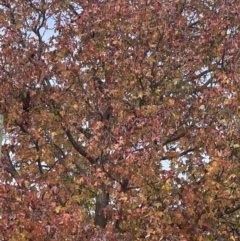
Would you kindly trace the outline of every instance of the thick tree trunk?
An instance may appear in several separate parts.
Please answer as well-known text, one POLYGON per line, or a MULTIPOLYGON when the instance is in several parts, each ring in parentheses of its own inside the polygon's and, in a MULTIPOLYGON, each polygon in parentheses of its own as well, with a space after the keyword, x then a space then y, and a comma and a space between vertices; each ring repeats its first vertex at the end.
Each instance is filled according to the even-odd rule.
POLYGON ((95 213, 95 217, 94 224, 100 226, 101 228, 105 228, 107 223, 107 218, 105 213, 104 210, 107 206, 109 202, 109 193, 107 193, 105 189, 105 185, 103 183, 101 187, 101 192, 96 195, 96 202, 95 213))

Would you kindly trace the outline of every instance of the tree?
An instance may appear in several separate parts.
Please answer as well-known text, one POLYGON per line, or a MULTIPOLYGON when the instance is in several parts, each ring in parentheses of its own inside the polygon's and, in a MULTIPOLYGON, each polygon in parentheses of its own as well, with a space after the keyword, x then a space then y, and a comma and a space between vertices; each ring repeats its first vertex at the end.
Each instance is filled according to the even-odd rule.
POLYGON ((208 0, 152 1, 141 0, 91 1, 43 1, 3 0, 1 4, 0 104, 0 113, 4 115, 4 142, 1 161, 0 240, 203 240, 236 240, 239 233, 240 185, 239 125, 240 87, 239 40, 240 4, 237 0, 219 1, 208 0))

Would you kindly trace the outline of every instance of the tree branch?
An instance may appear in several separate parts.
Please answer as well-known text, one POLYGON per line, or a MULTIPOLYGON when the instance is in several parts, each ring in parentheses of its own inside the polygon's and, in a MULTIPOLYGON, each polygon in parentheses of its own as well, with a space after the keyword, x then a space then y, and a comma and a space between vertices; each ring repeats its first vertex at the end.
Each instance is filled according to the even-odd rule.
POLYGON ((238 210, 240 210, 240 204, 235 207, 231 208, 226 208, 226 211, 225 209, 224 214, 230 214, 238 210))
POLYGON ((20 176, 13 164, 11 158, 9 154, 9 151, 5 148, 3 148, 3 159, 4 159, 8 162, 6 163, 7 167, 7 170, 11 175, 14 179, 19 179, 20 177, 20 176))
MULTIPOLYGON (((37 162, 37 163, 39 170, 41 176, 43 176, 44 173, 43 172, 42 164, 41 163, 40 156, 38 155, 37 162)), ((35 144, 35 146, 37 153, 39 153, 40 150, 38 140, 37 140, 35 144)))
POLYGON ((182 132, 177 135, 173 135, 168 138, 168 139, 163 142, 163 146, 164 146, 174 141, 178 140, 183 137, 187 134, 186 132, 182 132))
MULTIPOLYGON (((188 153, 193 151, 197 149, 197 147, 193 147, 195 148, 191 148, 184 151, 180 153, 178 157, 184 156, 184 155, 188 154, 188 153)), ((167 160, 170 158, 166 156, 164 156, 159 160, 163 161, 161 160, 167 160)))
POLYGON ((95 164, 96 160, 96 159, 92 157, 85 151, 81 145, 76 142, 71 133, 70 130, 62 125, 63 128, 68 138, 68 139, 77 152, 79 153, 88 160, 89 160, 91 164, 95 164))

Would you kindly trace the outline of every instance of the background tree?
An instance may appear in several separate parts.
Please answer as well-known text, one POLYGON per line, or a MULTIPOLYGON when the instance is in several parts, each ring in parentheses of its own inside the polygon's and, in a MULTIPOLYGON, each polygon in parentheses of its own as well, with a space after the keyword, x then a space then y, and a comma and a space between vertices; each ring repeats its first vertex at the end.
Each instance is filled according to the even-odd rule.
POLYGON ((239 59, 239 18, 240 2, 234 0, 220 1, 206 0, 154 1, 150 0, 82 1, 44 1, 2 0, 0 4, 1 29, 0 34, 1 51, 0 58, 0 111, 5 117, 5 142, 1 161, 0 240, 219 240, 236 239, 240 232, 239 228, 240 193, 239 188, 239 108, 240 104, 239 59))

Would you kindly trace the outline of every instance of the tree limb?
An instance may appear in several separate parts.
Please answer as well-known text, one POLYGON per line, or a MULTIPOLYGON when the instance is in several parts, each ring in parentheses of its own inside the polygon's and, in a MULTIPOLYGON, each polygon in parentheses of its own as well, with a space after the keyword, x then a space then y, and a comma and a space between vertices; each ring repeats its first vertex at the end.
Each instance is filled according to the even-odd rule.
POLYGON ((8 150, 9 149, 3 148, 3 159, 4 159, 8 162, 6 163, 7 165, 7 170, 11 175, 14 179, 19 179, 20 177, 20 176, 13 164, 8 150))
POLYGON ((68 139, 77 152, 79 153, 88 160, 89 160, 91 164, 95 164, 96 160, 96 159, 92 157, 85 151, 81 145, 76 142, 71 133, 70 130, 62 125, 65 132, 68 138, 68 139))

